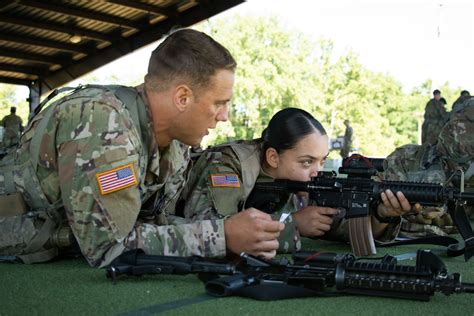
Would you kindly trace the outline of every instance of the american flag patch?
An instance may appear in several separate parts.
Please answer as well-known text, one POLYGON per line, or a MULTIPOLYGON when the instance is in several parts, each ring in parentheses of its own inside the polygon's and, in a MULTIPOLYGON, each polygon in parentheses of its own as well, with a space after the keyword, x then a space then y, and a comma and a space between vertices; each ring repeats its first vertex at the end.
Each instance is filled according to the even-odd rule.
POLYGON ((240 182, 238 177, 237 174, 211 174, 211 177, 212 187, 234 187, 239 188, 240 186, 240 182))
POLYGON ((108 194, 115 191, 132 186, 138 183, 134 171, 132 163, 121 167, 110 170, 100 173, 96 174, 96 178, 102 195, 108 194))

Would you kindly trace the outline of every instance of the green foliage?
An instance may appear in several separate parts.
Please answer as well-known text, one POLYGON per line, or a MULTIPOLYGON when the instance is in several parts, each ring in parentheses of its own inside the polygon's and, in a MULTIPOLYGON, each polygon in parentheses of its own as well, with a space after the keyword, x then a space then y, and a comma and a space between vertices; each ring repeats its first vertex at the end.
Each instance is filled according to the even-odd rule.
POLYGON ((26 98, 22 99, 18 96, 22 95, 21 87, 16 85, 4 84, 0 83, 0 120, 5 116, 10 114, 10 108, 13 106, 17 108, 16 114, 23 119, 24 125, 27 121, 29 112, 29 107, 26 98))
MULTIPOLYGON (((247 139, 259 137, 273 114, 283 108, 292 106, 306 109, 322 122, 331 138, 343 135, 345 127, 342 121, 349 119, 354 130, 355 146, 360 153, 372 156, 386 156, 397 147, 407 143, 418 143, 424 108, 432 93, 432 82, 428 80, 408 93, 404 93, 401 84, 388 74, 378 73, 369 70, 359 62, 357 55, 349 50, 338 56, 334 53, 334 43, 328 39, 311 40, 298 31, 290 30, 275 18, 237 17, 230 20, 213 20, 212 24, 201 24, 198 28, 210 34, 231 51, 238 63, 233 104, 229 123, 221 124, 206 140, 205 145, 220 143, 234 139, 247 139)), ((447 83, 439 88, 450 105, 458 96, 460 89, 451 89, 447 83)))

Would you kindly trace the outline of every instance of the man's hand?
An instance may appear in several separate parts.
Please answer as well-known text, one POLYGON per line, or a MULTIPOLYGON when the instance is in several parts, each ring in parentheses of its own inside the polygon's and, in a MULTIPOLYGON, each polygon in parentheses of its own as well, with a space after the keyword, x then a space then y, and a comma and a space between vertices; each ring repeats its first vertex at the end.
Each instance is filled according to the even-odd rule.
POLYGON ((332 222, 332 216, 338 214, 338 210, 333 208, 314 206, 308 206, 292 214, 293 219, 296 221, 298 230, 302 236, 311 237, 322 236, 326 232, 330 230, 332 222))
MULTIPOLYGON (((387 190, 381 193, 381 197, 384 204, 379 204, 377 210, 379 217, 397 217, 406 214, 412 210, 412 205, 410 203, 406 198, 402 192, 397 192, 396 196, 391 190, 387 190)), ((415 210, 421 209, 418 203, 413 208, 415 210)))
POLYGON ((284 224, 277 221, 272 220, 271 216, 254 208, 249 208, 230 217, 224 221, 224 226, 227 249, 233 253, 238 254, 245 252, 257 256, 262 256, 269 259, 275 256, 279 245, 277 239, 280 233, 284 228, 284 224))

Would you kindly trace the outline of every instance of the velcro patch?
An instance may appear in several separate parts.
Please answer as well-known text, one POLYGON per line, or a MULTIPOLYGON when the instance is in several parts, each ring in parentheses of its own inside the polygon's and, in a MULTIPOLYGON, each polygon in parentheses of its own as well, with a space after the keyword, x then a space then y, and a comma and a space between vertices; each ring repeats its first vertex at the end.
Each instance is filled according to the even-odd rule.
POLYGON ((128 164, 121 167, 110 170, 96 174, 96 178, 102 195, 108 194, 117 191, 137 184, 138 182, 132 164, 128 164))
POLYGON ((212 187, 231 187, 240 188, 240 183, 239 178, 237 174, 211 174, 211 181, 212 187))

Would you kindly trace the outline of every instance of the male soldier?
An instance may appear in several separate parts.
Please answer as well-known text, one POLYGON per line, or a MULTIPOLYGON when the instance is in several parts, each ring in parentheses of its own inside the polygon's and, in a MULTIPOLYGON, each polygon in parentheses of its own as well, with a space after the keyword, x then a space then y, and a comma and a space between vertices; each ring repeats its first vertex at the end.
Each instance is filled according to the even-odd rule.
POLYGON ((452 107, 451 114, 453 114, 459 111, 463 108, 463 105, 464 101, 470 98, 470 94, 469 91, 465 90, 461 91, 460 95, 456 101, 454 102, 452 107))
MULTIPOLYGON (((454 172, 460 168, 465 172, 466 184, 466 190, 474 190, 474 166, 473 162, 474 152, 474 106, 462 110, 454 115, 443 128, 440 134, 436 145, 427 144, 421 145, 405 145, 397 149, 387 157, 387 169, 379 176, 386 180, 427 182, 436 183, 444 183, 454 172)), ((400 236, 411 237, 418 237, 435 234, 444 235, 454 232, 452 220, 443 208, 431 208, 422 208, 420 213, 406 217, 401 226, 400 236)), ((454 177, 454 181, 450 185, 459 185, 458 178, 454 177)), ((467 212, 472 214, 472 208, 468 207, 467 212)))
POLYGON ((349 120, 345 119, 347 120, 344 120, 344 124, 346 127, 344 135, 344 138, 343 145, 340 151, 340 154, 342 158, 343 159, 348 157, 350 153, 352 147, 353 139, 353 130, 350 124, 349 120))
POLYGON ((20 215, 0 217, 0 254, 20 257, 25 262, 45 261, 57 255, 58 223, 70 228, 81 251, 91 266, 103 266, 128 249, 139 248, 150 254, 180 255, 223 256, 235 249, 226 249, 226 239, 244 239, 255 246, 256 252, 268 246, 262 241, 275 240, 284 225, 257 211, 244 213, 232 221, 214 220, 185 223, 162 211, 183 186, 189 159, 188 145, 197 146, 205 135, 220 121, 226 121, 232 95, 236 63, 228 50, 205 34, 194 30, 180 30, 170 35, 152 54, 144 84, 135 88, 115 86, 87 86, 77 89, 53 103, 33 118, 25 132, 15 162, 15 169, 6 166, 0 170, 0 195, 10 198, 19 192, 26 201, 28 216, 20 215), (244 236, 242 231, 232 227, 249 227, 244 236))
POLYGON ((437 89, 433 91, 433 97, 427 104, 425 108, 424 121, 422 127, 422 144, 428 143, 432 144, 436 143, 439 133, 441 129, 445 123, 447 118, 447 113, 443 103, 441 101, 441 92, 437 89))
POLYGON ((22 120, 19 116, 16 115, 16 107, 11 107, 10 114, 6 116, 2 119, 1 124, 4 128, 4 147, 7 148, 15 145, 19 143, 20 133, 23 131, 22 120))

